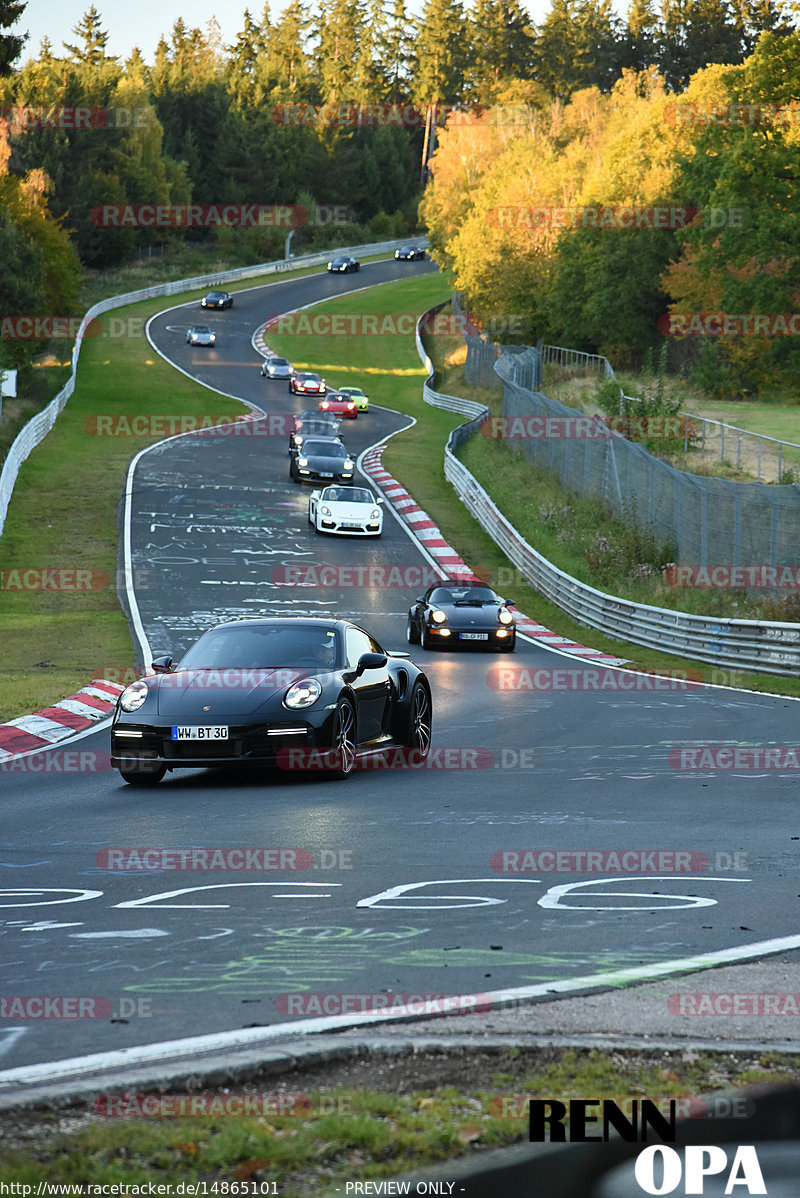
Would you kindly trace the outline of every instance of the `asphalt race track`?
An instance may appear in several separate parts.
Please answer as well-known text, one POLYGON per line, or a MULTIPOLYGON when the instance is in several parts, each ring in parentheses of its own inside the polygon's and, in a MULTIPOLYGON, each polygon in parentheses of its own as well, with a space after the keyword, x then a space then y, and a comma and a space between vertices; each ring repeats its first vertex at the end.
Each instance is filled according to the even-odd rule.
MULTIPOLYGON (((37 759, 53 769, 30 771, 23 760, 3 774, 1 992, 7 1004, 0 1028, 0 1068, 221 1031, 277 1024, 315 1010, 310 995, 472 995, 645 966, 796 933, 796 771, 681 768, 675 745, 795 743, 798 705, 790 699, 702 687, 631 690, 630 675, 567 658, 520 639, 514 656, 413 651, 433 682, 435 748, 428 768, 359 771, 344 783, 310 775, 172 773, 153 791, 130 789, 107 766, 109 735, 104 729, 67 746, 86 755, 81 772, 58 771, 65 747, 37 759), (314 862, 303 870, 220 869, 122 872, 108 868, 108 852, 119 849, 310 849, 314 862), (691 873, 675 873, 672 858, 644 857, 642 870, 623 873, 572 858, 560 873, 540 859, 538 872, 500 872, 501 850, 519 865, 522 850, 692 852, 691 873), (95 997, 82 1018, 14 1018, 13 996, 95 997)), ((431 566, 387 507, 384 536, 370 542, 318 537, 306 522, 308 488, 288 481, 286 435, 177 437, 143 454, 136 468, 132 495, 131 554, 141 626, 152 653, 180 652, 216 620, 256 614, 335 614, 360 621, 389 648, 405 648, 405 614, 431 566), (335 586, 291 585, 292 567, 336 567, 335 586)), ((275 414, 307 406, 281 383, 263 380, 250 336, 269 315, 432 266, 369 263, 359 275, 331 278, 324 273, 238 293, 233 310, 212 314, 180 305, 151 322, 151 336, 162 353, 203 382, 275 414), (217 346, 210 352, 185 345, 185 329, 195 321, 217 329, 217 346)), ((408 423, 402 415, 375 408, 341 431, 355 453, 408 423)), ((220 396, 220 413, 241 410, 220 396)))

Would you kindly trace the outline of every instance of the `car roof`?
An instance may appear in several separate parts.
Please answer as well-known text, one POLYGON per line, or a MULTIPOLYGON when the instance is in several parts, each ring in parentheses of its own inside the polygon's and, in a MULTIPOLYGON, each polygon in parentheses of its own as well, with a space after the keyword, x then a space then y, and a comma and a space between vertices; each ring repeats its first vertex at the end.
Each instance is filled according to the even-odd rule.
POLYGON ((349 625, 354 622, 337 618, 329 618, 310 616, 296 616, 292 617, 252 617, 244 619, 231 621, 225 621, 215 625, 205 631, 242 627, 256 627, 270 625, 284 626, 288 627, 302 625, 320 627, 341 627, 349 625))

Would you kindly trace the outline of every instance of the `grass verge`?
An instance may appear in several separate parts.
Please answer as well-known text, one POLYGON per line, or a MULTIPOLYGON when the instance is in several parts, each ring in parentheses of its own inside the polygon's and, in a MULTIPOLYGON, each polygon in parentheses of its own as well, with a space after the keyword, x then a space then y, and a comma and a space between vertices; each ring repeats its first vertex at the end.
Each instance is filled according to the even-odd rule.
POLYGON ((798 1081, 800 1070, 794 1058, 775 1054, 615 1051, 612 1055, 588 1050, 510 1050, 494 1057, 414 1059, 406 1069, 402 1061, 385 1071, 384 1086, 327 1085, 314 1091, 297 1076, 276 1086, 274 1078, 216 1093, 201 1091, 220 1110, 246 1094, 263 1103, 265 1113, 252 1116, 136 1117, 138 1112, 170 1110, 170 1093, 145 1096, 132 1094, 107 1097, 101 1109, 129 1116, 114 1119, 91 1110, 70 1113, 70 1131, 58 1134, 59 1116, 24 1112, 6 1114, 0 1120, 5 1146, 0 1153, 0 1170, 5 1180, 35 1186, 41 1181, 90 1185, 124 1185, 195 1183, 219 1184, 218 1193, 245 1192, 245 1188, 223 1190, 223 1184, 250 1182, 249 1192, 276 1193, 285 1198, 319 1198, 343 1192, 345 1182, 387 1179, 400 1173, 527 1140, 527 1098, 557 1094, 561 1099, 611 1097, 620 1102, 645 1096, 660 1103, 684 1099, 677 1112, 686 1114, 712 1095, 763 1083, 774 1085, 798 1081), (458 1084, 424 1084, 446 1070, 458 1084), (409 1084, 409 1074, 425 1080, 409 1084))
MULTIPOLYGON (((767 398, 757 401, 718 400, 695 394, 687 394, 681 406, 684 410, 757 434, 800 445, 800 399, 793 395, 767 398)), ((574 370, 550 363, 544 365, 542 389, 549 398, 592 415, 600 409, 593 396, 602 377, 595 373, 580 375, 574 370)), ((699 474, 750 482, 757 478, 756 467, 738 466, 728 459, 738 457, 738 439, 735 433, 727 433, 725 439, 725 456, 721 461, 716 447, 701 456, 699 445, 685 454, 662 455, 676 468, 699 474)), ((644 376, 620 373, 616 379, 627 395, 638 396, 648 381, 644 376)), ((782 461, 788 469, 800 465, 800 448, 786 447, 782 453, 782 461)), ((680 379, 669 376, 666 380, 667 388, 682 389, 684 385, 680 379)), ((756 450, 751 442, 743 447, 746 462, 756 450)), ((764 456, 777 454, 777 447, 764 444, 763 449, 764 456)))

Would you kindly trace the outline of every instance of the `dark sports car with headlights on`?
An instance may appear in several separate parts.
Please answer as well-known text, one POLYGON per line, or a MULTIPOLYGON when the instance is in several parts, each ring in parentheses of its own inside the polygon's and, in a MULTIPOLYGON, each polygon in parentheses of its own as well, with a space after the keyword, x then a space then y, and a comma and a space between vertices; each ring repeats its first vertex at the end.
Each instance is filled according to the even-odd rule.
POLYGON ((213 627, 175 664, 170 656, 156 658, 151 665, 156 673, 133 682, 118 699, 111 730, 111 763, 131 785, 156 785, 168 770, 251 764, 301 771, 315 769, 340 778, 392 749, 414 752, 410 765, 427 757, 431 739, 432 707, 430 687, 425 674, 402 653, 387 652, 370 634, 347 620, 297 617, 242 620, 213 627))
POLYGON ((417 246, 407 245, 395 251, 394 256, 396 260, 409 261, 426 260, 426 252, 424 248, 417 246))
POLYGON ((308 420, 303 422, 300 427, 289 437, 289 455, 297 455, 306 439, 340 439, 336 430, 337 426, 319 421, 308 420))
POLYGON ((410 644, 421 644, 424 649, 470 645, 483 646, 510 652, 515 648, 515 630, 514 617, 508 606, 513 601, 503 599, 485 584, 438 583, 416 599, 408 614, 407 639, 410 644))
POLYGON ((201 301, 200 308, 211 309, 219 309, 232 308, 233 304, 233 297, 226 291, 215 290, 208 293, 201 301))
POLYGON ((302 452, 290 455, 289 473, 292 480, 296 482, 325 480, 331 482, 352 481, 356 462, 350 455, 338 437, 305 439, 302 446, 302 452))
POLYGON ((340 255, 327 262, 327 271, 334 273, 347 273, 360 271, 360 263, 357 259, 350 255, 340 255))

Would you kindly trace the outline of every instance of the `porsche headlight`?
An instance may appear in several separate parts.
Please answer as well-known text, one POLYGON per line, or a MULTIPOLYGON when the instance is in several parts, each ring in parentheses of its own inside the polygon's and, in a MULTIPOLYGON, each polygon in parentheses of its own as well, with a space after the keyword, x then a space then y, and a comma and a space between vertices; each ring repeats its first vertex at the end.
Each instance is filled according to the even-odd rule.
POLYGON ((513 622, 513 616, 511 612, 504 608, 499 611, 499 621, 503 624, 507 625, 513 622))
POLYGON ((295 434, 292 439, 294 445, 299 446, 302 444, 303 437, 299 434, 295 434))
POLYGON ((445 622, 447 617, 445 612, 439 609, 435 609, 431 614, 431 617, 434 622, 438 624, 441 624, 445 622))
POLYGON ((288 691, 283 700, 285 706, 292 709, 300 709, 310 707, 320 697, 322 690, 320 683, 314 679, 305 679, 294 684, 288 691))
POLYGON ((122 694, 120 700, 120 706, 126 713, 131 713, 139 709, 144 703, 149 693, 149 689, 145 683, 141 680, 137 680, 127 687, 122 694))
POLYGON ((304 467, 308 465, 308 459, 303 457, 298 457, 298 465, 304 467))
POLYGON ((322 515, 326 516, 330 516, 331 514, 330 508, 326 506, 322 506, 320 510, 322 515))
POLYGON ((371 520, 375 520, 379 519, 381 514, 380 509, 377 508, 372 510, 370 517, 371 520))
POLYGON ((352 470, 354 467, 354 462, 348 458, 343 464, 345 470, 352 470))

